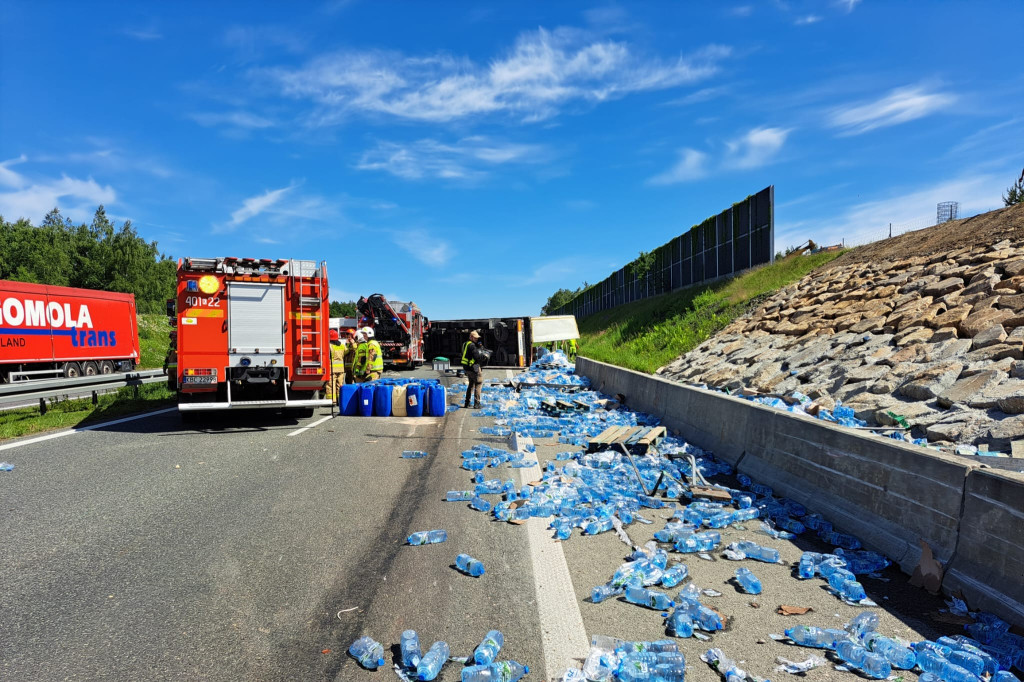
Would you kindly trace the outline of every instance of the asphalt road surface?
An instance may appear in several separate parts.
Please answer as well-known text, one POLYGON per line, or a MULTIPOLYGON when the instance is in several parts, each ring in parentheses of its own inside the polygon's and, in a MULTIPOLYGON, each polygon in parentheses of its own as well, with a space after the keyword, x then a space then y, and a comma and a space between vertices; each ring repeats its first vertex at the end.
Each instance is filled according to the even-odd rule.
MULTIPOLYGON (((592 587, 608 580, 629 550, 613 533, 555 542, 541 518, 516 526, 443 499, 447 490, 472 488, 470 474, 459 468, 460 452, 479 442, 505 442, 476 430, 493 422, 460 409, 443 418, 329 418, 327 409, 309 420, 235 413, 186 429, 174 411, 44 440, 37 438, 0 445, 0 458, 16 465, 14 472, 0 472, 0 679, 14 681, 83 680, 397 680, 391 669, 402 630, 417 629, 424 651, 435 639, 449 642, 453 656, 468 656, 488 629, 502 629, 506 643, 499 657, 531 665, 530 681, 554 678, 569 663, 582 661, 594 633, 639 640, 664 638, 661 614, 617 600, 592 605, 587 598, 592 587), (344 652, 363 633, 385 644, 387 668, 365 672, 344 652), (403 544, 410 532, 437 528, 449 532, 446 543, 419 548, 403 544), (455 555, 464 551, 484 561, 486 574, 474 579, 453 569, 455 555), (426 450, 426 459, 401 459, 406 449, 426 450)), ((671 555, 686 562, 696 583, 724 593, 705 601, 730 617, 730 627, 711 641, 679 640, 689 665, 688 680, 719 679, 698 657, 709 646, 721 647, 757 675, 778 680, 774 657, 802 660, 811 652, 771 641, 768 635, 800 622, 836 628, 862 609, 842 604, 823 589, 821 580, 796 581, 789 566, 745 562, 766 585, 760 598, 741 594, 728 581, 738 564, 719 558, 710 563, 691 555, 671 555), (775 614, 778 604, 810 605, 815 611, 796 618, 775 614)), ((879 602, 883 633, 915 640, 959 631, 930 618, 942 601, 906 585, 907 577, 890 568, 881 580, 865 580, 869 595, 879 602)), ((723 530, 723 542, 745 537, 779 548, 785 561, 795 561, 804 548, 824 549, 813 540, 784 542, 753 534, 750 530, 723 530)), ((646 543, 672 511, 646 510, 652 525, 634 524, 626 528, 635 543, 646 543)), ((540 478, 540 469, 502 469, 486 473, 525 482, 540 478)), ((853 674, 828 668, 813 670, 807 677, 854 680, 853 674)), ((541 465, 569 446, 539 443, 541 465)), ((460 680, 460 664, 448 663, 438 680, 460 680)))

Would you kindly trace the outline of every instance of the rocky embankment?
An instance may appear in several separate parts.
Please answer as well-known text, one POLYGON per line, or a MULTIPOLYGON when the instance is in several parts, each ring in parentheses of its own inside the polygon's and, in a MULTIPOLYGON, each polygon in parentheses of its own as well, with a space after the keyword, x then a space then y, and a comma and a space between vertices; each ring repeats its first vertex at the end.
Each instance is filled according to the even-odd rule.
POLYGON ((677 381, 705 383, 718 388, 741 389, 784 395, 798 390, 828 410, 839 400, 871 425, 895 425, 901 415, 912 428, 911 435, 939 443, 969 444, 1009 453, 1012 440, 1024 439, 1024 236, 1016 229, 1001 232, 1012 237, 988 244, 959 240, 959 246, 929 254, 862 260, 842 258, 773 295, 759 309, 739 319, 689 353, 657 371, 660 375, 677 381))

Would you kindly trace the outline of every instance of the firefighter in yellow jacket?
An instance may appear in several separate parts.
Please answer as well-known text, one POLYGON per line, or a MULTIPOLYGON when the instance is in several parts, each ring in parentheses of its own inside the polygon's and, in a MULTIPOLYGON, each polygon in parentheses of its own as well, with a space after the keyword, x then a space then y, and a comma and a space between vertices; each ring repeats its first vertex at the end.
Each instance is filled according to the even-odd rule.
POLYGON ((356 350, 353 366, 353 371, 357 381, 362 382, 373 381, 379 379, 383 371, 383 357, 382 350, 379 344, 374 338, 373 328, 363 327, 356 339, 362 339, 356 350))
POLYGON ((344 350, 343 359, 345 378, 345 384, 351 384, 355 383, 353 369, 357 346, 354 329, 345 329, 345 336, 342 340, 344 350))
POLYGON ((330 342, 331 364, 331 379, 329 387, 328 396, 333 399, 337 399, 340 394, 340 387, 344 382, 344 347, 341 343, 338 331, 332 328, 329 333, 330 342))

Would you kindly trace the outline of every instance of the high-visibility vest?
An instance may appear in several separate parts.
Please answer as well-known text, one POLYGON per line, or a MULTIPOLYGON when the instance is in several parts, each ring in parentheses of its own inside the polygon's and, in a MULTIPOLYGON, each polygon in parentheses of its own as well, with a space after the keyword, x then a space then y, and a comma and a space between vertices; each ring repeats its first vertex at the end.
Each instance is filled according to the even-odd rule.
POLYGON ((577 340, 575 339, 570 339, 569 342, 569 347, 570 351, 574 353, 576 352, 578 347, 577 344, 577 340))
POLYGON ((358 376, 359 375, 365 374, 365 372, 367 361, 368 345, 365 341, 361 343, 359 343, 355 351, 353 363, 353 373, 358 376))
POLYGON ((467 340, 464 345, 462 353, 461 364, 465 366, 473 366, 476 362, 472 352, 470 352, 470 347, 474 345, 472 340, 467 340))
POLYGON ((383 372, 383 358, 381 346, 375 339, 368 342, 368 357, 367 355, 368 367, 367 372, 383 372))
POLYGON ((331 344, 332 371, 336 373, 342 372, 344 367, 344 356, 345 350, 343 346, 331 344))

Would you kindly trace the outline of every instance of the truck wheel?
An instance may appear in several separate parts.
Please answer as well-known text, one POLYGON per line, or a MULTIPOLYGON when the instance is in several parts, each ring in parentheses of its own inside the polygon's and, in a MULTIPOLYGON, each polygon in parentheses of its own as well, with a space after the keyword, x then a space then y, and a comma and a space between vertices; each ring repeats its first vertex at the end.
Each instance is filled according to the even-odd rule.
POLYGON ((95 376, 99 374, 99 368, 96 362, 92 361, 88 361, 83 364, 83 376, 95 376))
POLYGON ((112 374, 114 371, 114 365, 110 360, 105 360, 100 362, 99 367, 99 374, 104 375, 112 374))
POLYGON ((76 378, 82 376, 82 371, 80 365, 76 362, 66 362, 63 367, 64 378, 76 378))

